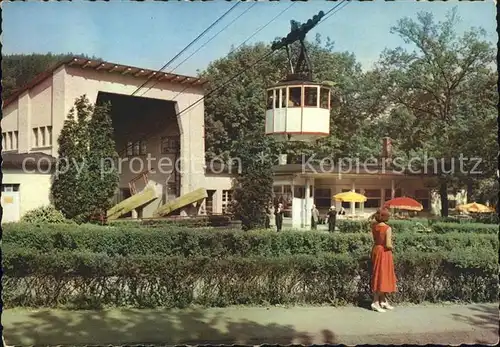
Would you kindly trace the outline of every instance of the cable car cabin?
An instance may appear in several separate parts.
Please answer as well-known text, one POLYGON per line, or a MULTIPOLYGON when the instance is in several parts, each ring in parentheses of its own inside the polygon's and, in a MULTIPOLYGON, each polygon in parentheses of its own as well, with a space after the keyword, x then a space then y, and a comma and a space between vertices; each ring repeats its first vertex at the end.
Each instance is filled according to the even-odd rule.
POLYGON ((267 90, 267 105, 265 121, 265 132, 267 136, 272 136, 281 141, 314 141, 320 138, 328 136, 330 132, 330 109, 331 95, 329 86, 307 81, 286 81, 278 84, 272 87, 267 90))

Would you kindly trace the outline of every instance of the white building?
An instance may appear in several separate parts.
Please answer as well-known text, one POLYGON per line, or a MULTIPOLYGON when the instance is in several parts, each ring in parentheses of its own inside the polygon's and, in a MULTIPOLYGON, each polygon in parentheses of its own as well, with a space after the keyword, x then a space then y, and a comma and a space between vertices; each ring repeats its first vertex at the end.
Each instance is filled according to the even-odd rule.
MULTIPOLYGON (((27 211, 49 203, 51 169, 33 170, 40 162, 53 167, 58 151, 57 139, 67 116, 76 99, 85 94, 91 102, 112 101, 112 115, 117 150, 125 162, 120 175, 120 201, 130 195, 129 182, 148 169, 147 178, 161 186, 162 191, 160 197, 137 212, 144 217, 150 216, 155 209, 166 201, 200 188, 205 188, 212 193, 213 212, 222 213, 224 195, 232 184, 230 175, 218 175, 217 179, 206 179, 205 172, 204 127, 204 101, 196 103, 204 96, 203 86, 206 82, 199 78, 156 72, 151 70, 92 60, 72 58, 41 74, 3 103, 2 131, 3 179, 2 185, 4 213, 3 222, 17 220, 27 211), (133 96, 131 96, 148 78, 152 79, 133 96), (147 152, 154 160, 147 162, 147 152), (176 166, 172 164, 176 161, 180 163, 176 166)), ((136 180, 136 190, 142 189, 143 180, 136 180)))

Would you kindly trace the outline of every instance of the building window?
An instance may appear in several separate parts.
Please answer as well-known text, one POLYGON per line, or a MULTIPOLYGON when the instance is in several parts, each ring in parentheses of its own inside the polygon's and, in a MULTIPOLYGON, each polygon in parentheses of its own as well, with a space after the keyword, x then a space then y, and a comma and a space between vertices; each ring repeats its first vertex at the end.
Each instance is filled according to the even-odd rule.
POLYGON ((45 127, 41 127, 33 128, 33 132, 32 147, 36 148, 38 147, 42 147, 51 146, 52 144, 52 127, 50 126, 43 126, 45 127))
POLYGON ((305 87, 305 98, 304 102, 305 106, 313 107, 317 107, 318 105, 318 88, 316 87, 305 87))
POLYGON ((330 207, 332 202, 331 199, 331 189, 325 188, 316 188, 314 193, 315 201, 315 205, 318 207, 324 208, 328 208, 330 207))
POLYGON ((51 147, 52 143, 52 126, 48 126, 47 129, 47 131, 48 145, 50 145, 51 147))
MULTIPOLYGON (((415 192, 415 196, 417 201, 422 204, 424 210, 428 210, 430 205, 430 201, 429 192, 430 191, 423 189, 419 190, 416 190, 415 192)), ((454 208, 457 206, 452 206, 450 203, 449 208, 454 208)), ((457 201, 453 201, 454 205, 456 202, 457 201)), ((449 202, 451 203, 451 199, 449 202)))
POLYGON ((223 190, 222 193, 222 213, 225 214, 226 214, 230 203, 232 199, 233 190, 223 190))
POLYGON ((379 189, 366 189, 364 194, 367 198, 367 199, 364 204, 365 209, 366 208, 377 208, 381 206, 381 190, 379 189))
POLYGON ((39 147, 39 129, 37 128, 33 128, 33 146, 31 147, 39 147))
POLYGON ((177 136, 163 136, 165 137, 161 137, 161 153, 164 154, 178 153, 180 149, 180 144, 179 137, 177 136))
POLYGON ((142 140, 141 140, 134 142, 130 142, 132 141, 127 142, 127 155, 129 156, 133 156, 146 155, 147 149, 146 141, 142 140))
POLYGON ((13 132, 8 132, 9 148, 11 150, 13 150, 15 145, 14 144, 14 136, 13 132))
POLYGON ((286 108, 287 104, 287 101, 286 88, 281 88, 280 91, 281 99, 280 97, 281 103, 281 108, 286 108))
POLYGON ((216 192, 215 190, 207 190, 207 197, 205 201, 205 210, 207 214, 213 214, 214 210, 213 205, 214 196, 216 192))
POLYGON ((268 110, 273 109, 274 101, 274 90, 268 90, 267 93, 267 108, 268 110))
POLYGON ((289 89, 289 94, 288 107, 300 107, 301 105, 301 100, 302 88, 300 87, 292 87, 290 88, 289 89))
POLYGON ((133 144, 130 140, 128 143, 127 141, 127 156, 132 156, 133 154, 133 144))
POLYGON ((46 136, 45 127, 41 127, 40 129, 41 141, 42 146, 46 146, 47 144, 46 140, 46 136))
MULTIPOLYGON (((286 208, 291 205, 293 200, 292 187, 291 185, 276 185, 278 186, 273 186, 274 197, 274 201, 275 205, 278 203, 283 203, 285 208, 286 208)), ((299 191, 301 190, 296 190, 297 194, 303 194, 299 191)))
POLYGON ((4 151, 17 150, 18 148, 18 131, 13 131, 9 132, 6 132, 2 133, 2 148, 4 151))
POLYGON ((293 197, 301 199, 304 199, 305 197, 305 188, 300 186, 295 186, 294 188, 294 192, 293 197))
POLYGON ((175 198, 178 196, 177 191, 177 183, 175 182, 168 182, 167 185, 167 195, 170 197, 175 198))
POLYGON ((1 187, 1 191, 4 192, 15 192, 19 191, 20 184, 2 184, 1 187))
POLYGON ((328 102, 330 93, 329 89, 325 88, 321 88, 320 91, 320 107, 325 109, 329 109, 329 104, 328 102))
MULTIPOLYGON (((391 200, 391 189, 385 189, 385 201, 391 200)), ((394 197, 400 197, 404 196, 401 194, 403 193, 401 188, 397 188, 399 189, 395 189, 395 193, 394 197)))

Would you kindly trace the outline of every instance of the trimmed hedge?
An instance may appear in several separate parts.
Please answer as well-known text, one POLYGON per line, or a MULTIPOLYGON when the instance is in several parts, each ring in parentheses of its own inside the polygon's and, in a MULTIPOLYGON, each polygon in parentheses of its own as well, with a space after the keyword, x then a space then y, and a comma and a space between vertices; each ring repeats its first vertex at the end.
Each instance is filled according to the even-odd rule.
MULTIPOLYGON (((419 221, 405 220, 392 220, 387 223, 393 228, 394 232, 415 232, 413 233, 422 232, 427 232, 431 231, 431 230, 427 223, 423 223, 419 221)), ((370 224, 368 220, 355 221, 351 220, 339 220, 336 224, 339 228, 340 232, 347 233, 367 233, 370 229, 370 224)))
POLYGON ((443 234, 441 233, 458 232, 463 233, 486 234, 497 234, 499 230, 499 226, 491 224, 467 223, 448 223, 434 223, 432 226, 432 232, 443 234))
POLYGON ((231 216, 227 215, 209 215, 207 216, 202 216, 185 218, 153 219, 131 220, 115 220, 107 222, 109 226, 131 227, 142 226, 151 228, 152 227, 164 227, 168 226, 196 228, 207 227, 227 227, 231 225, 232 221, 231 216))
POLYGON ((459 219, 451 217, 441 217, 429 219, 429 224, 436 222, 458 223, 463 224, 469 223, 492 224, 499 224, 500 220, 499 215, 495 213, 478 213, 474 214, 469 214, 470 218, 465 219, 459 219))
MULTIPOLYGON (((246 258, 234 257, 216 260, 211 257, 159 257, 155 255, 126 257, 82 252, 66 252, 35 253, 25 249, 7 249, 4 254, 3 300, 7 307, 17 306, 91 308, 110 306, 154 307, 184 307, 194 304, 209 306, 279 304, 334 304, 357 303, 370 299, 369 283, 370 265, 367 257, 355 257, 345 254, 292 255, 277 258, 255 257, 246 258)), ((496 252, 460 252, 430 253, 412 252, 395 255, 395 261, 399 292, 390 298, 395 302, 450 301, 477 302, 493 302, 498 300, 498 257, 496 252)))
MULTIPOLYGON (((254 256, 276 257, 286 255, 308 254, 313 255, 326 252, 341 253, 368 254, 372 246, 372 237, 369 232, 359 233, 336 233, 332 234, 313 231, 290 231, 278 233, 273 231, 253 231, 249 232, 225 230, 195 230, 188 228, 165 227, 148 229, 144 228, 121 228, 90 226, 68 227, 57 225, 44 226, 40 225, 18 225, 10 225, 3 234, 3 242, 5 246, 28 248, 36 252, 70 251, 75 250, 125 256, 132 255, 152 255, 193 257, 198 256, 208 256, 217 258, 233 256, 245 257, 254 256)), ((496 235, 450 232, 443 234, 422 234, 406 232, 400 233, 394 232, 394 244, 399 253, 413 250, 426 251, 449 251, 461 249, 492 250, 496 252, 498 248, 498 239, 496 235)), ((451 225, 445 222, 445 226, 451 225)))
MULTIPOLYGON (((469 223, 431 222, 431 220, 427 223, 419 221, 409 220, 392 220, 387 223, 393 228, 395 233, 411 232, 412 233, 430 233, 434 232, 441 233, 446 229, 448 233, 454 231, 487 234, 496 234, 498 231, 498 225, 490 224, 475 223, 467 222, 469 223)), ((340 232, 353 233, 365 233, 370 230, 369 223, 368 221, 360 221, 342 220, 337 222, 340 232)))

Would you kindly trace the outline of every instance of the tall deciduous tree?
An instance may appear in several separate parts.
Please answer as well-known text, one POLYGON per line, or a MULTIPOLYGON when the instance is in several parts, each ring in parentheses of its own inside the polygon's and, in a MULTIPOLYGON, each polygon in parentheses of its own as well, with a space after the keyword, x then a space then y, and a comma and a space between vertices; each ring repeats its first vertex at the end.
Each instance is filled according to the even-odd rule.
POLYGON ((75 100, 75 106, 70 112, 58 139, 59 147, 59 166, 52 183, 52 196, 55 207, 63 212, 65 216, 78 222, 87 222, 96 212, 103 213, 110 207, 110 200, 113 196, 117 187, 118 179, 113 160, 117 157, 113 135, 113 130, 109 112, 109 105, 92 105, 85 95, 75 100))
MULTIPOLYGON (((393 108, 386 124, 394 130, 396 140, 410 153, 410 149, 420 149, 437 158, 441 158, 449 165, 462 154, 470 158, 471 156, 482 157, 487 153, 483 168, 484 175, 473 179, 488 177, 491 173, 491 162, 498 147, 492 140, 496 133, 492 122, 496 114, 497 94, 493 82, 496 74, 492 67, 494 63, 494 52, 490 44, 483 39, 484 31, 471 29, 459 37, 454 29, 458 20, 455 9, 448 14, 445 21, 436 23, 431 13, 422 12, 417 15, 417 21, 408 18, 401 19, 391 31, 402 37, 405 43, 414 47, 413 51, 401 48, 385 51, 379 64, 377 72, 383 76, 383 93, 388 96, 388 104, 393 108)), ((451 173, 448 169, 440 171, 440 191, 443 216, 448 214, 447 188, 450 183, 466 179, 471 180, 472 176, 462 174, 456 163, 451 173)))

